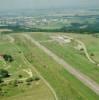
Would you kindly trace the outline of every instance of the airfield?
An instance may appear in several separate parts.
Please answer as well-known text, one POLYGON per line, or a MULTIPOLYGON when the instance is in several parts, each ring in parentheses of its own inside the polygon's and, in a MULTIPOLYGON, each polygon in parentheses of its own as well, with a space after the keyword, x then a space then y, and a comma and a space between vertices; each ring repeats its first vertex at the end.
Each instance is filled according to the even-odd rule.
POLYGON ((99 98, 99 62, 99 38, 96 37, 92 35, 86 34, 64 33, 59 33, 39 32, 26 32, 22 33, 16 33, 4 34, 0 34, 0 55, 7 54, 12 56, 14 60, 12 62, 8 62, 4 60, 2 56, 0 56, 0 69, 4 69, 8 71, 10 75, 10 77, 6 78, 3 79, 4 83, 0 83, 0 100, 53 100, 98 100, 99 98))

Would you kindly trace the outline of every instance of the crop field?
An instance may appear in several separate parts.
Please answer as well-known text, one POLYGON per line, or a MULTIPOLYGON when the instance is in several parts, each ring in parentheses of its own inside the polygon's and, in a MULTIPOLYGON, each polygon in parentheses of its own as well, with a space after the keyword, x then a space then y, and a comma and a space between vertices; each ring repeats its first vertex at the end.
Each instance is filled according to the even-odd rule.
POLYGON ((27 33, 23 32, 25 33, 13 33, 5 35, 0 35, 0 69, 3 69, 8 71, 10 76, 2 80, 4 81, 0 83, 0 100, 98 100, 99 98, 99 88, 98 86, 99 82, 99 78, 96 76, 99 76, 99 68, 98 64, 99 56, 98 50, 99 52, 99 47, 98 43, 99 39, 91 35, 86 35, 82 36, 81 34, 65 33, 42 33, 38 32, 32 33, 27 33), (5 54, 9 55, 13 57, 13 61, 9 62, 5 60, 5 59, 1 56, 5 54), (92 85, 87 82, 86 83, 87 78, 90 83, 90 79, 92 81, 92 85), (65 65, 69 67, 65 68, 65 65), (96 84, 96 87, 92 86, 96 84), (84 83, 85 80, 85 85, 84 83))

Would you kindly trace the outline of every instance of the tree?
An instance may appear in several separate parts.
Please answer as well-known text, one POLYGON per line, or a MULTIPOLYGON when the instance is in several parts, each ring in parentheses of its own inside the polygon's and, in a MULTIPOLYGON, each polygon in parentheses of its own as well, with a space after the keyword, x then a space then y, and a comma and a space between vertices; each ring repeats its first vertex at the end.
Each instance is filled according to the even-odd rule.
POLYGON ((94 53, 91 53, 90 56, 94 56, 94 53))
POLYGON ((4 82, 3 81, 1 77, 0 79, 0 83, 4 82))
POLYGON ((10 55, 4 54, 3 57, 5 61, 12 62, 14 60, 12 56, 10 55))
POLYGON ((1 69, 0 70, 0 78, 4 78, 9 77, 9 74, 7 70, 1 69))

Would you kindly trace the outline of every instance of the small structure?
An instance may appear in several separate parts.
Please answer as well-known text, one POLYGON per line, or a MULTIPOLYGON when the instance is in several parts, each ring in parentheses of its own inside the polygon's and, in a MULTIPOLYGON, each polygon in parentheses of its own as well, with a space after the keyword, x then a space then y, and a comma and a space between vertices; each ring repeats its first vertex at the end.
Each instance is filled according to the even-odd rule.
POLYGON ((67 36, 63 35, 62 36, 58 35, 59 36, 55 36, 51 37, 52 39, 60 43, 70 43, 72 40, 73 39, 67 36))

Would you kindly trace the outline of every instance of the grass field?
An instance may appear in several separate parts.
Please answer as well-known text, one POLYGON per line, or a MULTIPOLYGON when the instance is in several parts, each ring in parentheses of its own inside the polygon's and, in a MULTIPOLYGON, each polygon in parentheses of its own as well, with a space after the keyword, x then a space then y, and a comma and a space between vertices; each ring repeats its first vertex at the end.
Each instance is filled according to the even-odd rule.
MULTIPOLYGON (((83 84, 81 83, 67 72, 66 71, 63 67, 56 63, 54 62, 56 61, 50 60, 52 59, 45 54, 44 53, 41 49, 40 51, 39 48, 38 48, 30 42, 29 41, 27 42, 28 41, 23 39, 25 38, 20 37, 20 40, 25 40, 22 42, 26 42, 24 43, 28 45, 23 46, 28 50, 25 51, 29 51, 26 56, 29 61, 40 71, 43 76, 44 77, 48 80, 55 90, 58 95, 60 99, 61 100, 63 100, 67 98, 70 99, 75 99, 75 100, 77 99, 78 100, 82 98, 83 99, 87 98, 88 97, 84 95, 86 94, 86 95, 88 94, 89 96, 89 93, 83 93, 86 92, 82 89, 86 89, 84 88, 88 89, 84 86, 80 84, 83 84), (63 81, 64 84, 60 83, 63 81), (84 87, 82 88, 80 88, 80 86, 84 87), (33 59, 33 60, 30 59, 34 58, 33 59)), ((45 39, 40 36, 40 40, 39 38, 40 42, 43 38, 44 41, 45 39)), ((23 45, 19 46, 22 47, 22 46, 23 45)), ((91 100, 90 96, 89 97, 91 100)), ((46 38, 46 35, 45 36, 46 38)))
POLYGON ((98 53, 99 49, 99 38, 98 38, 93 35, 88 35, 84 34, 86 35, 76 34, 71 35, 73 34, 69 34, 72 36, 79 39, 85 43, 89 53, 93 53, 94 54, 93 59, 97 62, 99 63, 99 51, 98 53))
POLYGON ((74 49, 73 45, 74 45, 73 43, 67 44, 60 44, 60 43, 56 41, 48 42, 42 42, 48 40, 52 39, 50 37, 50 36, 61 35, 66 35, 71 36, 80 40, 84 42, 88 50, 89 54, 92 53, 96 54, 95 55, 92 59, 97 58, 97 61, 99 57, 98 52, 99 45, 98 44, 99 39, 94 37, 90 35, 73 34, 72 33, 68 34, 70 33, 41 33, 43 34, 39 33, 35 33, 31 35, 34 37, 32 38, 34 38, 39 41, 41 41, 39 42, 48 48, 60 57, 67 61, 69 64, 73 65, 73 67, 77 68, 77 69, 90 77, 98 83, 99 83, 99 78, 96 77, 99 75, 99 67, 98 67, 95 65, 89 62, 87 58, 79 51, 75 49, 74 49), (97 45, 94 45, 95 44, 97 45))
MULTIPOLYGON (((0 88, 1 90, 1 87, 4 92, 5 90, 4 96, 1 95, 0 97, 0 100, 19 100, 17 99, 22 100, 31 100, 33 97, 33 100, 55 100, 55 99, 52 93, 48 87, 44 82, 41 78, 38 82, 34 81, 30 84, 32 85, 27 85, 27 84, 24 79, 23 83, 20 83, 17 87, 9 84, 7 83, 5 83, 9 85, 6 86, 5 84, 3 87, 1 83, 0 88)), ((8 70, 11 75, 10 78, 5 79, 5 81, 10 80, 14 80, 10 82, 12 82, 19 79, 19 75, 22 75, 23 80, 24 78, 28 78, 29 76, 30 75, 23 70, 29 70, 30 68, 33 74, 33 76, 38 76, 39 78, 39 76, 35 71, 34 69, 30 67, 24 56, 21 52, 20 48, 18 48, 18 45, 14 43, 10 43, 9 39, 6 39, 4 40, 5 35, 3 38, 3 35, 1 40, 0 38, 0 43, 2 42, 2 44, 0 44, 0 50, 0 54, 6 54, 4 53, 12 55, 14 57, 14 61, 10 63, 6 63, 4 60, 0 60, 0 69, 4 69, 8 70)), ((1 91, 0 93, 1 94, 1 91)))
MULTIPOLYGON (((53 89, 55 91, 58 98, 58 100, 98 100, 99 98, 99 96, 97 95, 91 90, 78 80, 72 75, 65 70, 63 66, 60 65, 49 56, 42 50, 28 40, 19 33, 17 34, 11 34, 11 36, 15 39, 13 42, 9 41, 9 39, 4 40, 4 38, 0 39, 0 53, 2 54, 6 53, 11 55, 14 57, 14 61, 10 63, 5 63, 5 61, 0 61, 0 68, 4 68, 6 69, 12 74, 10 78, 6 79, 5 80, 5 81, 11 79, 19 79, 18 75, 22 74, 23 78, 25 78, 29 77, 28 73, 24 72, 23 69, 27 70, 30 69, 32 70, 33 76, 37 76, 40 77, 38 73, 45 79, 53 89), (38 72, 37 74, 36 72, 37 70, 38 72)), ((39 42, 51 50, 56 54, 78 69, 82 72, 89 76, 98 83, 99 82, 99 78, 95 77, 98 75, 99 75, 99 69, 95 65, 90 63, 84 55, 80 55, 80 52, 76 51, 73 47, 72 49, 72 44, 68 45, 69 44, 60 44, 57 42, 49 41, 47 41, 51 39, 50 36, 60 34, 65 34, 63 33, 27 33, 29 34, 39 42), (79 63, 78 61, 79 59, 79 63)), ((45 81, 44 81, 41 77, 39 81, 34 81, 30 84, 32 85, 26 85, 26 82, 23 83, 18 85, 18 87, 11 87, 10 85, 6 86, 3 87, 4 90, 8 92, 3 96, 0 96, 0 100, 18 100, 16 99, 23 100, 55 100, 55 97, 52 90, 47 86, 45 81)), ((75 34, 74 37, 76 37, 75 34)), ((79 36, 81 35, 76 35, 79 36)))

